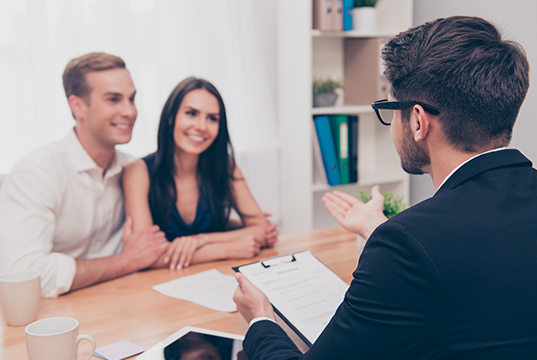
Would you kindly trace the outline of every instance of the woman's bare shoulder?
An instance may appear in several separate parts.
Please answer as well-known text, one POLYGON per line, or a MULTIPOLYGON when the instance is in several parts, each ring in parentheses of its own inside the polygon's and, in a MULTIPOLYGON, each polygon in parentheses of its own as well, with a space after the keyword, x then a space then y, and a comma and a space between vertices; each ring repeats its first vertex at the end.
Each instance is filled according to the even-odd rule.
POLYGON ((144 160, 142 159, 137 159, 127 164, 124 168, 124 172, 127 173, 136 173, 134 174, 148 173, 147 166, 144 160))
POLYGON ((149 182, 149 173, 145 161, 142 159, 138 159, 131 162, 124 167, 123 174, 123 183, 126 184, 132 183, 133 184, 145 184, 149 182))

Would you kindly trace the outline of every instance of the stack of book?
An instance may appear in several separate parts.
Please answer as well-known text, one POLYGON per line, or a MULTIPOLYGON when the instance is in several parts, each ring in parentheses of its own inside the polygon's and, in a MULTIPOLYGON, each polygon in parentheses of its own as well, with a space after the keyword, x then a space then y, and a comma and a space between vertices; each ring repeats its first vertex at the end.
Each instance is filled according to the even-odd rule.
POLYGON ((358 182, 358 116, 354 115, 319 115, 313 117, 315 133, 314 137, 315 155, 320 169, 324 169, 324 173, 327 183, 332 186, 358 182))

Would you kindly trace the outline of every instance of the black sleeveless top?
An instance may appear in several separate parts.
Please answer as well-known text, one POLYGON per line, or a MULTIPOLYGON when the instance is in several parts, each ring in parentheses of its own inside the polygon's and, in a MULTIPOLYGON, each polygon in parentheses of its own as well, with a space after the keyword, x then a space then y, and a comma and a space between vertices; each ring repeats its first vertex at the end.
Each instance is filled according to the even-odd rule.
MULTIPOLYGON (((216 229, 214 224, 204 188, 203 186, 200 186, 199 193, 199 197, 195 219, 191 224, 186 224, 181 217, 176 206, 173 206, 169 223, 166 229, 160 229, 165 232, 167 240, 171 242, 177 237, 193 235, 218 231, 222 231, 225 229, 216 229)), ((143 158, 147 166, 151 182, 152 180, 153 173, 154 154, 151 154, 143 158)), ((170 202, 174 200, 170 197, 170 202)), ((152 207, 150 211, 154 211, 152 207)))

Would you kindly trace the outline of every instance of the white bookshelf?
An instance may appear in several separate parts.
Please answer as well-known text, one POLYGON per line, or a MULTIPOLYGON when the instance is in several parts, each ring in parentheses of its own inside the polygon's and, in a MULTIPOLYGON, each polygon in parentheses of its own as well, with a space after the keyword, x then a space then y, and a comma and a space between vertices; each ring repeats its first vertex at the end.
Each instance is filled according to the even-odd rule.
POLYGON ((282 234, 311 230, 336 224, 323 206, 321 199, 325 192, 337 189, 355 196, 357 190, 369 191, 373 185, 378 184, 383 192, 389 190, 404 197, 405 202, 409 203, 409 177, 400 169, 400 161, 394 147, 389 128, 379 123, 369 104, 345 105, 345 94, 342 90, 335 107, 313 108, 311 88, 314 77, 344 78, 344 42, 346 38, 361 38, 392 37, 412 25, 413 0, 380 0, 378 4, 378 31, 366 33, 353 31, 332 32, 312 30, 312 0, 278 0, 278 112, 281 147, 281 208, 282 220, 280 230, 282 234), (359 115, 358 183, 332 187, 322 182, 313 153, 312 136, 313 125, 312 116, 321 114, 355 114, 359 115))

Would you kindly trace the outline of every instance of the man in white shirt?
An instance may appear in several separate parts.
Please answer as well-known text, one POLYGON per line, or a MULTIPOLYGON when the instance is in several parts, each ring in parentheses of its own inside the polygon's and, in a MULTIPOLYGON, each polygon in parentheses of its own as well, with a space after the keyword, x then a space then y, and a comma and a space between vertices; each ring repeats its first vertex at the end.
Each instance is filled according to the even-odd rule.
POLYGON ((91 53, 69 61, 63 75, 64 89, 76 124, 64 140, 43 147, 20 161, 5 180, 0 190, 0 272, 17 269, 36 269, 41 273, 42 297, 51 297, 149 267, 169 245, 157 225, 136 234, 132 234, 132 220, 128 218, 122 230, 124 218, 123 197, 120 178, 123 166, 132 158, 115 149, 115 145, 130 142, 137 112, 134 102, 136 90, 123 60, 119 57, 103 53, 91 53))

